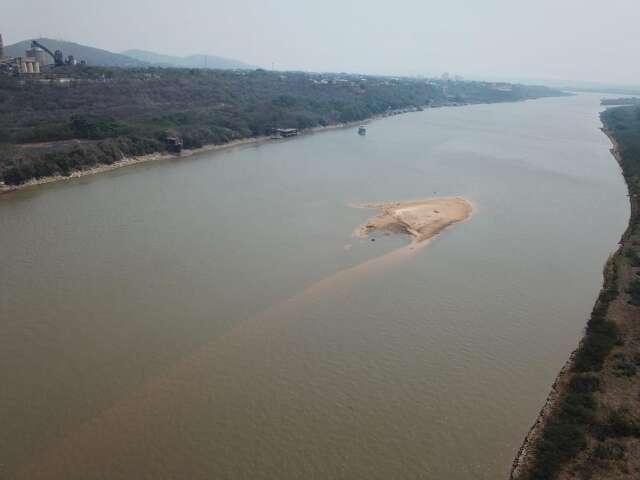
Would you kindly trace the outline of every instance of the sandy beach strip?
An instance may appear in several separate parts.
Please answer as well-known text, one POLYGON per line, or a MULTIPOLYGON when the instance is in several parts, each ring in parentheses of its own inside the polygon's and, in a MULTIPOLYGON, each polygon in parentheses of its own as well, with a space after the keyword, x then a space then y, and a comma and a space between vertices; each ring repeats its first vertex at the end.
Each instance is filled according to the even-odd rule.
POLYGON ((365 208, 377 209, 381 212, 375 217, 369 220, 354 232, 357 237, 364 237, 377 230, 392 233, 402 233, 410 235, 413 239, 413 243, 421 243, 432 238, 446 228, 454 224, 467 220, 473 212, 473 208, 470 202, 460 197, 443 197, 415 201, 374 204, 366 204, 358 207, 365 208))

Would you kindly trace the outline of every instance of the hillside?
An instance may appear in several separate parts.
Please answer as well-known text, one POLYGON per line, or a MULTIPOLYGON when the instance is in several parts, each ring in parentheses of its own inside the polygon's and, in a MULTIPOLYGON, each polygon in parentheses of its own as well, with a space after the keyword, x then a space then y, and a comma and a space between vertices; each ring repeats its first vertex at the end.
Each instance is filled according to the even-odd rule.
MULTIPOLYGON (((84 60, 90 65, 112 67, 140 67, 146 64, 139 60, 105 50, 66 41, 55 40, 48 38, 38 38, 36 40, 44 45, 52 51, 59 50, 63 51, 65 56, 72 55, 78 60, 84 60)), ((31 40, 26 40, 11 45, 5 46, 5 55, 10 56, 24 56, 26 51, 31 47, 31 40)))
POLYGON ((167 67, 190 68, 232 69, 255 69, 259 67, 247 64, 237 60, 217 56, 205 55, 193 55, 184 57, 165 55, 143 50, 128 50, 121 53, 123 55, 145 62, 154 66, 167 67))

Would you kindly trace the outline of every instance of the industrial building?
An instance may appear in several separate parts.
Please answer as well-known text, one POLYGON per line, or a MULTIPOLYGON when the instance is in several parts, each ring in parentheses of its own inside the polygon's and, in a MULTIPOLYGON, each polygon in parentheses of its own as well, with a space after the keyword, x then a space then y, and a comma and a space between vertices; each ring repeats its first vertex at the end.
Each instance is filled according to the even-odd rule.
POLYGON ((40 74, 40 63, 35 58, 27 57, 17 57, 13 58, 6 58, 0 59, 0 74, 15 75, 29 75, 40 74))
POLYGON ((17 66, 17 72, 21 74, 40 74, 40 64, 35 58, 29 57, 18 57, 14 59, 17 66))
POLYGON ((25 75, 30 75, 39 74, 41 70, 41 66, 46 64, 46 55, 45 51, 37 46, 33 45, 31 49, 27 50, 25 57, 5 57, 2 36, 0 33, 0 74, 25 75))
POLYGON ((32 58, 36 60, 41 66, 47 65, 49 63, 47 57, 47 53, 41 48, 37 47, 33 47, 25 52, 28 58, 32 58))
POLYGON ((5 58, 4 53, 4 46, 3 41, 2 34, 0 34, 0 74, 9 74, 17 72, 17 66, 10 58, 5 58))
POLYGON ((2 36, 0 33, 0 74, 19 75, 32 75, 41 73, 41 67, 48 65, 53 63, 56 67, 67 65, 73 66, 87 64, 83 61, 78 62, 71 54, 66 58, 61 50, 57 50, 53 52, 44 45, 35 40, 31 41, 31 48, 26 51, 25 57, 4 57, 4 50, 2 40, 2 36))

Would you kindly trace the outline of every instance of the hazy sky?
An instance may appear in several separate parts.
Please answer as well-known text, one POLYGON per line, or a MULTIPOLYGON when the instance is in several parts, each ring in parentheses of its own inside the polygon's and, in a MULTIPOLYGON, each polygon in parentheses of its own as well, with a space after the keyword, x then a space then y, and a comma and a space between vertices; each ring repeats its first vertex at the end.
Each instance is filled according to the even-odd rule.
POLYGON ((63 0, 51 1, 27 0, 3 0, 0 28, 7 44, 37 36, 45 36, 69 40, 115 51, 137 48, 172 54, 206 53, 235 58, 267 68, 374 73, 435 75, 446 71, 473 77, 576 80, 640 84, 640 0, 441 0, 224 0, 63 0))

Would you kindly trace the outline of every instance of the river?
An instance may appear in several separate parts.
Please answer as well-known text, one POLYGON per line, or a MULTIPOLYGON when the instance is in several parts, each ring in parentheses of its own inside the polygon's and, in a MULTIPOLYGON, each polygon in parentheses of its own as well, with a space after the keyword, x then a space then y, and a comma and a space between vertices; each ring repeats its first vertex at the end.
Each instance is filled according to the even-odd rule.
POLYGON ((515 453, 545 399, 553 379, 578 342, 601 283, 601 268, 624 230, 629 212, 624 183, 598 119, 600 95, 581 95, 524 102, 434 109, 372 121, 364 138, 349 128, 137 166, 0 196, 0 413, 0 478, 12 479, 452 479, 505 479, 515 453), (381 234, 374 241, 352 238, 351 232, 374 213, 350 205, 456 195, 469 199, 476 208, 471 219, 444 232, 423 249, 396 254, 409 239, 381 234))

